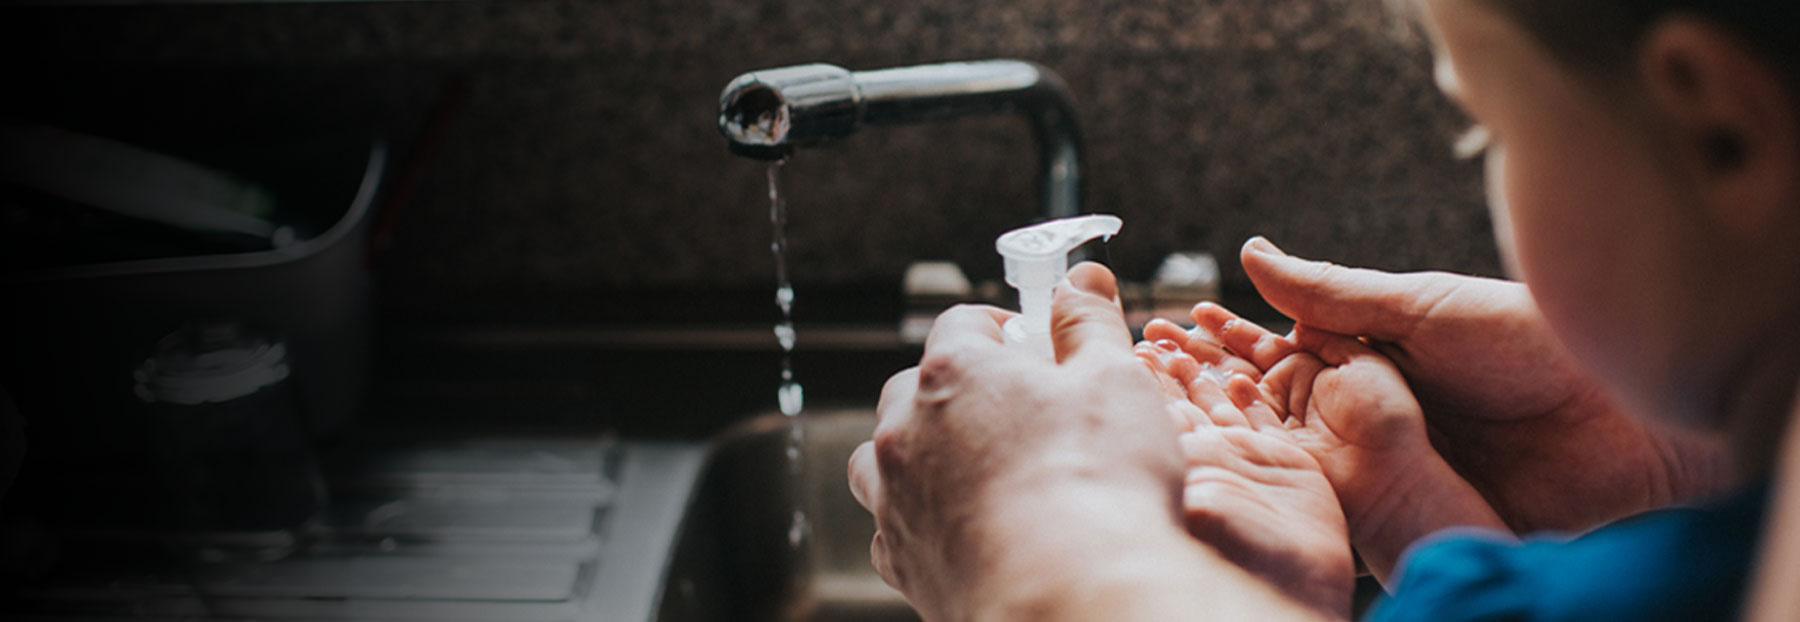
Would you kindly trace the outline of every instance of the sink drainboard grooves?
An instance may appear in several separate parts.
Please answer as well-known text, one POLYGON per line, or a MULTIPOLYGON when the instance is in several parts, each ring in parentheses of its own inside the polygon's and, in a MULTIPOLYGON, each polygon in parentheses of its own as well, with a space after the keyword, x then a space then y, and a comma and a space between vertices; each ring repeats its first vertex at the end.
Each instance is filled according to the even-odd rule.
POLYGON ((321 527, 309 534, 306 548, 278 561, 171 562, 154 537, 142 534, 63 534, 67 551, 51 581, 21 589, 14 606, 43 619, 120 617, 317 619, 603 621, 648 619, 658 596, 659 569, 666 563, 685 502, 698 473, 702 450, 697 444, 527 439, 483 439, 364 448, 331 460, 333 500, 321 527))

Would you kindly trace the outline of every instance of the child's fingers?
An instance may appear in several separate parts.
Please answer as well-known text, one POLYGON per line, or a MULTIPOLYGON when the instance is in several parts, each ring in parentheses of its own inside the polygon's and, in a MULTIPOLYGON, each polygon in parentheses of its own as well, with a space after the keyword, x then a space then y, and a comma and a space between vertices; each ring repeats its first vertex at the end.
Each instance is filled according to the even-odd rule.
POLYGON ((1244 414, 1251 427, 1257 429, 1273 426, 1280 426, 1283 416, 1272 408, 1273 402, 1256 383, 1241 375, 1234 375, 1226 383, 1225 392, 1232 401, 1244 414))
POLYGON ((1195 426, 1209 423, 1206 414, 1189 401, 1184 379, 1193 377, 1198 371, 1199 365, 1172 343, 1163 339, 1155 343, 1141 342, 1134 347, 1134 355, 1153 373, 1168 401, 1165 408, 1179 431, 1191 431, 1195 426))
POLYGON ((1223 386, 1216 377, 1216 372, 1209 371, 1198 375, 1187 386, 1190 402, 1204 412, 1209 423, 1220 426, 1248 426, 1249 422, 1246 416, 1226 394, 1223 386))
POLYGON ((1264 371, 1250 362, 1229 352, 1209 331, 1199 328, 1190 331, 1172 322, 1160 318, 1151 321, 1144 327, 1144 336, 1147 341, 1159 342, 1165 340, 1178 344, 1191 357, 1200 364, 1214 366, 1230 372, 1243 374, 1259 381, 1264 371))
POLYGON ((1185 433, 1193 431, 1196 427, 1211 424, 1207 414, 1189 401, 1182 399, 1168 402, 1167 409, 1178 430, 1185 433))
POLYGON ((1195 306, 1191 314, 1199 329, 1210 331, 1228 351, 1246 359, 1260 369, 1267 370, 1299 348, 1291 339, 1275 334, 1213 303, 1204 302, 1195 306))
POLYGON ((1185 387, 1171 369, 1171 362, 1167 355, 1167 349, 1154 344, 1140 342, 1134 346, 1133 353, 1149 370, 1157 381, 1160 389, 1168 398, 1185 401, 1187 397, 1185 387))
POLYGON ((1141 357, 1152 357, 1155 361, 1152 367, 1172 378, 1185 389, 1201 374, 1209 373, 1216 374, 1225 372, 1196 360, 1193 356, 1172 341, 1165 339, 1160 339, 1152 343, 1139 344, 1139 353, 1141 357))
POLYGON ((1143 327, 1143 336, 1145 341, 1155 342, 1161 340, 1168 340, 1178 343, 1186 342, 1190 336, 1186 330, 1174 322, 1161 318, 1154 318, 1143 327))
POLYGON ((1287 415, 1287 421, 1291 424, 1295 422, 1304 424, 1304 417, 1310 401, 1315 377, 1324 369, 1325 365, 1318 357, 1306 352, 1300 352, 1284 359, 1274 367, 1264 379, 1263 385, 1270 394, 1284 397, 1281 410, 1287 415))

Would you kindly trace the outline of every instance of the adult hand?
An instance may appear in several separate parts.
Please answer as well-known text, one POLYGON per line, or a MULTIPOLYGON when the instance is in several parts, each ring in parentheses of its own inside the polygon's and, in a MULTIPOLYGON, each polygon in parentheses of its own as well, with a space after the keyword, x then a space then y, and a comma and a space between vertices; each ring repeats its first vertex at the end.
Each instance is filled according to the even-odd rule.
MULTIPOLYGON (((1288 256, 1264 239, 1248 241, 1241 254, 1243 266, 1266 301, 1301 325, 1361 337, 1396 363, 1423 404, 1434 447, 1477 488, 1514 530, 1584 529, 1609 520, 1716 490, 1726 483, 1723 446, 1719 439, 1642 420, 1627 413, 1598 381, 1583 371, 1559 344, 1522 284, 1442 273, 1396 274, 1342 267, 1288 256)), ((1253 334, 1247 340, 1266 343, 1266 352, 1242 352, 1254 362, 1279 359, 1280 341, 1253 334)), ((1222 332, 1254 330, 1251 324, 1218 322, 1209 328, 1222 332)))
POLYGON ((875 567, 928 619, 1177 619, 1215 613, 1222 619, 1317 618, 1186 535, 1179 510, 1182 461, 1174 427, 1153 377, 1133 355, 1110 273, 1092 264, 1071 270, 1072 287, 1059 287, 1052 308, 1054 362, 1002 343, 1001 325, 1009 314, 985 307, 959 307, 943 314, 934 326, 919 367, 896 375, 883 390, 874 439, 852 454, 848 472, 856 498, 875 516, 878 530, 870 549, 875 567))

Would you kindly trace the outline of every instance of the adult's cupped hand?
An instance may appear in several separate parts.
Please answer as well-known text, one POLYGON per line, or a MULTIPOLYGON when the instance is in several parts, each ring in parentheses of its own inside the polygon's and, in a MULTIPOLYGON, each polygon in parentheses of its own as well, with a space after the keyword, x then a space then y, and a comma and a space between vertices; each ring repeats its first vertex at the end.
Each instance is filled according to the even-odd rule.
MULTIPOLYGON (((1723 444, 1715 437, 1637 418, 1631 414, 1563 348, 1522 284, 1439 272, 1399 274, 1345 267, 1289 256, 1264 239, 1254 237, 1241 252, 1242 265, 1263 297, 1275 308, 1304 326, 1361 337, 1396 363, 1423 404, 1434 447, 1483 494, 1512 528, 1522 531, 1545 529, 1582 530, 1609 520, 1712 492, 1726 484, 1723 444)), ((1239 353, 1256 361, 1276 353, 1239 353)))

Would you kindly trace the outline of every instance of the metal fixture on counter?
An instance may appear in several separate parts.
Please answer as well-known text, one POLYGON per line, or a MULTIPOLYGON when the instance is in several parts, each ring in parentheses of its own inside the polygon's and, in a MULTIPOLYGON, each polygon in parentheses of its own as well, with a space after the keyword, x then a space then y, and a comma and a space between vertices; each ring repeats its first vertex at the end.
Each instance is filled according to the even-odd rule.
POLYGON ((906 305, 899 327, 900 340, 907 344, 923 344, 938 314, 958 303, 978 300, 975 288, 957 264, 949 261, 917 261, 908 266, 903 278, 902 289, 906 305))
POLYGON ((297 545, 297 534, 307 529, 325 503, 325 491, 290 375, 286 343, 279 337, 236 322, 192 322, 158 342, 156 352, 134 372, 135 392, 146 404, 157 479, 166 490, 167 502, 147 514, 164 513, 162 528, 185 534, 195 553, 210 559, 245 557, 268 560, 287 556, 297 545))
MULTIPOLYGON (((1201 251, 1171 253, 1164 258, 1155 272, 1148 290, 1149 311, 1152 316, 1175 320, 1178 324, 1191 325, 1189 310, 1198 302, 1220 300, 1220 286, 1221 272, 1217 260, 1212 254, 1201 251)), ((1142 322, 1132 325, 1141 328, 1142 322)))
POLYGON ((911 124, 964 116, 1017 112, 1029 118, 1039 147, 1042 217, 1050 219, 1074 216, 1080 212, 1080 135, 1072 99, 1062 78, 1039 64, 1014 59, 924 65, 856 72, 828 64, 811 64, 753 71, 736 77, 720 96, 719 126, 735 154, 760 160, 780 160, 797 149, 849 136, 864 126, 911 124))

